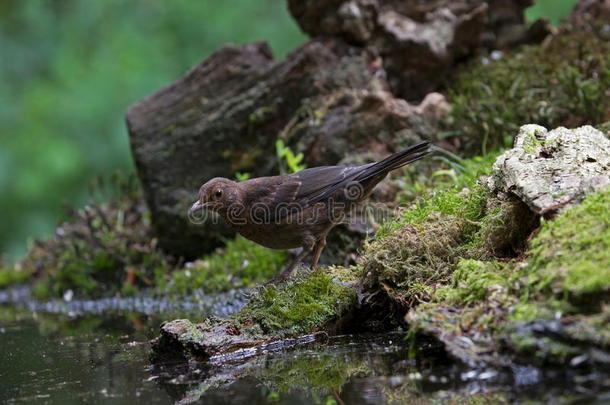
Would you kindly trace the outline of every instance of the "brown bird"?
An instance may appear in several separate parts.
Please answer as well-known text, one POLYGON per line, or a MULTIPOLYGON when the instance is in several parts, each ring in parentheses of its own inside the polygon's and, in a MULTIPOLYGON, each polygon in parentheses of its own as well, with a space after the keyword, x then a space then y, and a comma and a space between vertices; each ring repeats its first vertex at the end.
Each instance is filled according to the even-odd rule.
POLYGON ((240 182, 236 182, 225 178, 213 178, 199 188, 199 200, 194 203, 188 213, 206 209, 218 213, 233 228, 241 235, 265 247, 276 249, 289 249, 302 247, 302 251, 273 282, 287 278, 295 267, 309 254, 313 252, 310 268, 315 267, 326 244, 326 236, 333 227, 344 221, 347 214, 370 195, 377 184, 384 179, 389 172, 409 164, 420 159, 429 153, 429 142, 422 142, 394 154, 379 162, 356 166, 325 166, 306 169, 296 173, 277 176, 256 178, 240 182))

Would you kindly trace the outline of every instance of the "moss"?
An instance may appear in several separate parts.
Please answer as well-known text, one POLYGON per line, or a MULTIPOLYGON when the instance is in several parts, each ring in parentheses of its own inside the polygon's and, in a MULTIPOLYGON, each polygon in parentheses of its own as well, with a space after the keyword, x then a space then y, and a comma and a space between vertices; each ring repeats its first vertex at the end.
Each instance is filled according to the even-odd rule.
POLYGON ((172 274, 167 288, 170 292, 184 294, 200 289, 206 292, 224 291, 234 288, 246 287, 253 283, 266 281, 274 277, 286 260, 286 252, 267 249, 238 235, 234 240, 228 241, 224 247, 211 254, 172 274))
POLYGON ((397 304, 405 308, 430 299, 434 286, 438 283, 446 282, 450 276, 458 254, 458 249, 464 242, 464 229, 470 225, 457 216, 443 216, 436 214, 421 222, 401 227, 380 239, 374 241, 366 246, 363 258, 363 264, 369 276, 367 277, 368 289, 373 290, 381 289, 397 304))
POLYGON ((300 334, 318 330, 328 323, 341 317, 354 302, 355 296, 355 289, 343 280, 355 280, 359 274, 352 269, 336 267, 332 271, 320 269, 298 275, 286 282, 276 286, 271 286, 264 288, 252 298, 245 308, 235 317, 241 324, 250 324, 255 323, 261 326, 265 333, 282 334, 300 334))
POLYGON ((29 276, 30 278, 30 272, 19 269, 13 268, 4 268, 0 270, 0 288, 4 288, 11 285, 18 284, 22 284, 28 281, 29 276))
POLYGON ((452 273, 450 280, 433 289, 430 299, 410 313, 408 318, 414 328, 439 336, 456 356, 473 360, 482 352, 489 351, 488 361, 492 361, 499 351, 499 346, 505 345, 520 356, 529 357, 539 364, 563 363, 578 355, 610 346, 610 334, 604 326, 607 319, 610 278, 609 254, 610 250, 610 189, 590 195, 578 206, 568 209, 552 221, 544 222, 520 260, 506 261, 491 260, 483 261, 462 257, 452 273), (466 336, 475 343, 467 349, 454 344, 458 336, 466 336))
POLYGON ((431 214, 462 216, 469 221, 478 221, 482 216, 486 199, 485 188, 478 181, 480 177, 491 173, 491 168, 499 153, 495 153, 481 157, 477 157, 459 162, 451 162, 451 168, 438 170, 424 180, 423 184, 419 181, 405 186, 406 190, 402 191, 397 197, 401 204, 406 204, 402 198, 406 195, 420 195, 421 197, 406 209, 401 211, 399 216, 391 221, 385 222, 375 235, 377 240, 383 239, 394 231, 399 229, 407 224, 420 223, 429 218, 431 214), (434 181, 438 174, 445 176, 442 181, 434 181), (429 190, 435 190, 432 194, 429 190))
POLYGON ((589 196, 579 205, 565 212, 555 220, 544 223, 539 234, 531 241, 531 258, 526 271, 529 275, 528 280, 534 289, 548 291, 548 293, 565 293, 577 300, 586 295, 598 295, 610 292, 610 189, 589 196))
POLYGON ((509 320, 517 322, 525 322, 538 319, 551 319, 558 313, 569 313, 574 312, 570 305, 560 300, 545 300, 544 304, 534 300, 529 300, 525 297, 519 297, 522 299, 509 309, 509 320))
POLYGON ((526 241, 531 232, 539 226, 539 218, 525 204, 516 198, 503 195, 498 195, 487 200, 485 216, 479 221, 479 228, 466 249, 471 257, 504 258, 518 257, 526 248, 526 241))
POLYGON ((486 262, 470 259, 461 259, 452 275, 451 283, 438 289, 435 293, 435 300, 448 304, 468 304, 480 302, 486 299, 490 294, 499 290, 507 290, 509 286, 508 277, 509 272, 504 264, 494 261, 490 262, 486 262))
POLYGON ((362 258, 362 264, 367 274, 366 287, 369 291, 381 290, 404 310, 421 302, 427 302, 431 300, 437 286, 450 282, 451 276, 461 257, 483 256, 482 249, 473 249, 482 245, 481 230, 486 219, 488 194, 486 188, 477 181, 480 175, 490 173, 495 155, 461 162, 452 169, 456 175, 448 177, 448 181, 437 185, 438 191, 421 199, 399 214, 397 218, 383 225, 376 235, 376 239, 365 246, 362 258))
POLYGON ((606 90, 610 87, 610 43, 592 33, 563 33, 542 46, 525 46, 494 61, 474 62, 464 67, 449 85, 449 100, 452 105, 451 118, 447 127, 448 134, 468 134, 468 138, 460 137, 465 149, 475 153, 510 146, 519 126, 525 123, 536 123, 549 128, 561 126, 574 127, 587 124, 593 125, 610 119, 610 99, 606 90))

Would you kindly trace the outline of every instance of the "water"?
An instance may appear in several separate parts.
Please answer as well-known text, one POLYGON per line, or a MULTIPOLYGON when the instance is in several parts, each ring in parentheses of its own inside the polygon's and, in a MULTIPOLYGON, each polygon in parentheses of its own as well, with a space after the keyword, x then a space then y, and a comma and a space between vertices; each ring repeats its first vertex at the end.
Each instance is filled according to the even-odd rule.
POLYGON ((607 403, 610 399, 609 391, 610 381, 607 376, 571 375, 563 370, 542 370, 530 367, 516 367, 507 370, 473 369, 452 362, 435 343, 426 341, 419 342, 417 354, 409 356, 403 333, 334 337, 323 343, 308 344, 289 351, 250 359, 244 362, 211 366, 204 364, 172 364, 150 365, 148 340, 156 336, 161 320, 184 316, 196 321, 211 313, 227 313, 243 304, 243 295, 236 293, 224 297, 224 302, 218 298, 186 303, 172 303, 162 300, 146 299, 56 302, 49 304, 34 303, 26 296, 11 300, 0 295, 0 403, 20 403, 25 402, 59 404, 86 403, 148 404, 187 403, 218 404, 315 404, 328 405, 354 404, 503 403, 521 401, 568 403, 573 402, 607 403), (162 307, 167 313, 154 313, 162 307))

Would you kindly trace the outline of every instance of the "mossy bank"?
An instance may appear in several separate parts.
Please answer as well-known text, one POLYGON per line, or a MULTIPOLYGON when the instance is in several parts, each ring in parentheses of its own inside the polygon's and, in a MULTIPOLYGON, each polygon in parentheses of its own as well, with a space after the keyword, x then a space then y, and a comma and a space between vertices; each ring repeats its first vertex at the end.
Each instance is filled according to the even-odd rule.
MULTIPOLYGON (((374 239, 366 244, 358 264, 352 268, 336 267, 310 272, 304 271, 286 284, 258 290, 244 309, 228 320, 214 321, 208 326, 191 326, 205 332, 194 339, 187 334, 186 357, 200 358, 241 347, 243 339, 276 339, 323 331, 330 333, 370 329, 377 331, 401 327, 410 329, 412 336, 423 333, 436 336, 452 355, 466 362, 505 365, 526 357, 542 364, 599 363, 608 357, 594 354, 607 350, 610 343, 604 322, 608 316, 610 284, 610 189, 605 187, 596 192, 581 170, 591 170, 588 154, 583 155, 556 173, 559 178, 582 175, 581 189, 573 190, 572 207, 562 204, 544 215, 532 210, 527 201, 498 189, 498 177, 504 176, 516 182, 515 173, 505 172, 506 160, 516 158, 533 165, 540 159, 564 163, 563 156, 572 156, 591 142, 610 157, 610 141, 591 127, 570 131, 563 129, 545 132, 534 126, 524 126, 516 140, 517 147, 497 158, 493 155, 464 162, 454 168, 454 175, 414 202, 381 228, 374 239), (222 350, 209 353, 206 341, 222 340, 222 350), (545 139, 555 140, 553 157, 547 156, 545 139), (542 138, 533 146, 527 143, 533 133, 542 138)), ((610 167, 601 163, 597 168, 609 178, 610 167)), ((551 193, 549 198, 560 198, 542 184, 541 192, 551 193)))
MULTIPOLYGON (((286 259, 285 253, 266 250, 243 239, 229 240, 224 248, 188 263, 164 254, 153 236, 150 214, 137 186, 123 184, 123 197, 117 201, 101 204, 92 203, 84 209, 70 213, 52 240, 34 243, 25 259, 14 270, 7 266, 0 274, 0 287, 25 282, 34 284, 37 298, 61 297, 70 290, 75 297, 92 297, 135 294, 141 290, 150 290, 163 294, 185 295, 200 292, 208 293, 247 286, 273 278, 286 259)), ((576 32, 562 29, 559 34, 549 38, 541 45, 524 46, 501 55, 497 54, 471 61, 456 72, 447 86, 447 98, 452 106, 438 141, 458 152, 476 155, 483 153, 488 161, 503 147, 509 147, 517 130, 522 123, 535 122, 550 127, 601 123, 610 121, 610 70, 609 66, 610 44, 603 31, 576 32)), ((489 238, 504 237, 491 225, 481 232, 470 223, 484 217, 489 221, 510 220, 512 205, 499 202, 485 214, 482 209, 483 201, 475 186, 467 199, 472 203, 466 216, 452 212, 466 222, 452 225, 465 229, 460 238, 483 239, 481 249, 498 248, 496 255, 509 256, 522 249, 523 239, 519 229, 503 246, 489 242, 489 238)), ((444 188, 443 181, 453 174, 477 176, 476 170, 464 169, 455 161, 449 165, 434 160, 431 170, 409 171, 393 182, 402 189, 396 203, 404 205, 431 189, 444 188)), ((458 188, 464 186, 464 179, 453 192, 453 204, 463 199, 458 188)), ((449 215, 452 206, 445 206, 439 211, 449 215)), ((430 126, 422 123, 427 132, 419 135, 429 137, 430 126)), ((424 215, 420 208, 408 215, 424 215)), ((384 226, 381 235, 389 229, 384 226)), ((350 241, 341 241, 346 247, 350 241)))

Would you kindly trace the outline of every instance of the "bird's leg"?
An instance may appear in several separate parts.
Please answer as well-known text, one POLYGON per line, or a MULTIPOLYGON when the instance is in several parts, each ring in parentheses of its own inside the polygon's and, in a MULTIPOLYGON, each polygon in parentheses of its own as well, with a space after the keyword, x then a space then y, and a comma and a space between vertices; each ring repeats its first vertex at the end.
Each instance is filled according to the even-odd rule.
POLYGON ((314 256, 313 256, 310 264, 310 268, 313 269, 317 266, 319 260, 322 252, 324 249, 326 245, 326 237, 324 237, 319 240, 315 246, 314 251, 314 256))
POLYGON ((309 254, 313 251, 314 243, 309 243, 303 247, 303 249, 301 253, 289 263, 289 265, 281 272, 279 276, 267 282, 265 285, 270 285, 275 284, 288 278, 296 266, 309 254))

